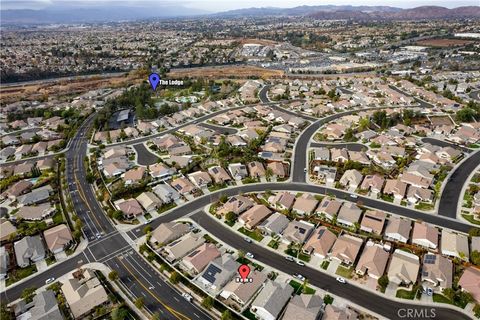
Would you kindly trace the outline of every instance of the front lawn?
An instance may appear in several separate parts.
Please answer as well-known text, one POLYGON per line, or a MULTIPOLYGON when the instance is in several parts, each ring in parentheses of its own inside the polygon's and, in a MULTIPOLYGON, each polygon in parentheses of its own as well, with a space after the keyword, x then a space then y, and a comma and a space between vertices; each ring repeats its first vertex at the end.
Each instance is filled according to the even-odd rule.
POLYGON ((279 245, 279 241, 274 239, 272 239, 268 244, 268 246, 274 249, 278 249, 279 245))
POLYGON ((441 303, 452 304, 451 300, 448 299, 448 298, 441 294, 434 293, 433 296, 433 302, 441 303))
POLYGON ((336 271, 336 274, 344 278, 348 278, 348 279, 352 277, 353 267, 347 268, 343 266, 339 266, 336 271))
POLYGON ((473 215, 467 214, 462 214, 462 217, 469 222, 475 224, 480 225, 480 221, 475 219, 473 215))
POLYGON ((246 229, 243 227, 242 227, 238 229, 238 231, 247 236, 259 242, 263 240, 263 237, 259 231, 250 231, 246 229))
POLYGON ((430 211, 430 210, 434 209, 434 205, 430 203, 427 203, 421 202, 416 205, 415 204, 415 209, 426 211, 430 211))
POLYGON ((38 271, 37 270, 36 265, 33 264, 25 268, 18 268, 11 272, 8 279, 6 279, 6 286, 8 286, 27 277, 38 271))
POLYGON ((321 267, 322 269, 327 270, 330 263, 330 262, 326 260, 322 262, 321 267))
MULTIPOLYGON (((297 294, 298 294, 302 293, 303 285, 303 284, 298 282, 294 280, 292 280, 288 283, 294 288, 294 292, 297 294)), ((315 290, 312 288, 307 286, 305 291, 304 294, 315 294, 316 290, 315 290)))
POLYGON ((403 289, 399 289, 396 294, 396 297, 400 298, 405 299, 413 300, 415 298, 416 292, 412 290, 413 291, 403 289))

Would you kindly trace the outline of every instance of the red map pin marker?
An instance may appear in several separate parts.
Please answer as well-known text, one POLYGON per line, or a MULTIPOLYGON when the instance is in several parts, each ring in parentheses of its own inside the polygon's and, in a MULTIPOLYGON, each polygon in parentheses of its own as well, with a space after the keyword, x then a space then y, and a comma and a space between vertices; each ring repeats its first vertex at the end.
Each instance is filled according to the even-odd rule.
POLYGON ((247 278, 250 272, 250 267, 248 265, 244 264, 238 268, 238 273, 239 273, 242 280, 242 282, 246 282, 246 278, 247 278))

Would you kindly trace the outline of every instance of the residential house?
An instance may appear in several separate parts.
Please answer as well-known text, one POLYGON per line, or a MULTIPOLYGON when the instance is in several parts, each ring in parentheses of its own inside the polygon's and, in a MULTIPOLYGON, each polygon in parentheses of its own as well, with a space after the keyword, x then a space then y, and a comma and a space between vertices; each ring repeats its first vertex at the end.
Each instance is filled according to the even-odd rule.
POLYGON ((227 304, 230 302, 233 302, 241 308, 247 304, 263 286, 268 276, 260 271, 255 270, 250 273, 248 278, 252 280, 247 285, 238 281, 235 279, 232 280, 225 286, 219 296, 226 300, 227 304))
POLYGON ((314 229, 314 225, 305 221, 292 220, 285 229, 282 234, 282 242, 289 244, 292 242, 299 244, 303 244, 308 238, 310 234, 314 229))
POLYGON ((137 184, 144 180, 144 178, 146 170, 144 167, 138 167, 128 171, 124 173, 123 179, 126 185, 137 184))
POLYGON ((150 175, 153 177, 151 178, 165 180, 172 178, 170 177, 177 172, 175 168, 170 168, 164 164, 162 163, 158 163, 148 167, 150 175))
POLYGON ((268 235, 277 235, 282 233, 284 229, 288 226, 289 222, 288 218, 284 215, 280 213, 276 212, 275 212, 269 216, 259 225, 257 227, 263 234, 268 235))
POLYGON ((361 221, 360 225, 360 229, 366 232, 373 233, 379 235, 383 234, 382 233, 386 218, 386 214, 382 211, 374 210, 367 210, 364 215, 361 221))
POLYGON ((200 188, 205 188, 212 183, 212 179, 211 178, 207 172, 197 171, 187 175, 189 179, 197 188, 202 189, 200 188))
POLYGON ((315 166, 314 168, 314 172, 318 172, 317 177, 319 179, 320 183, 324 183, 328 186, 332 186, 334 184, 336 177, 337 169, 334 167, 325 166, 321 165, 323 166, 315 166))
POLYGON ((381 176, 377 174, 376 174, 374 175, 367 175, 363 181, 360 188, 364 190, 369 190, 374 193, 380 193, 386 180, 381 176))
POLYGON ((64 318, 59 308, 57 300, 55 294, 52 290, 43 290, 45 291, 40 291, 34 295, 32 302, 26 303, 24 299, 15 305, 15 311, 16 319, 23 320, 27 319, 30 320, 63 320, 64 318))
POLYGON ((429 249, 437 249, 438 243, 438 239, 439 233, 437 228, 424 222, 415 221, 414 225, 412 237, 412 243, 429 249))
POLYGON ((61 289, 71 312, 76 320, 83 317, 91 312, 97 307, 109 303, 109 296, 99 280, 91 269, 80 269, 73 273, 73 278, 69 278, 62 284, 61 289))
POLYGON ((320 148, 312 148, 313 152, 313 160, 322 161, 330 161, 330 151, 328 148, 322 147, 320 148))
POLYGON ((216 293, 220 292, 221 288, 228 282, 237 274, 240 264, 233 259, 231 255, 227 254, 224 254, 209 263, 208 265, 196 280, 200 287, 201 287, 208 292, 216 294, 216 293))
POLYGON ((458 284, 462 289, 462 290, 470 293, 474 299, 478 302, 480 301, 480 270, 472 266, 466 268, 459 280, 458 284))
POLYGON ((317 207, 316 212, 317 215, 322 215, 327 219, 331 221, 337 214, 339 210, 342 205, 342 202, 338 201, 335 199, 327 197, 324 197, 321 202, 319 206, 317 207))
POLYGON ((299 215, 303 216, 305 215, 309 215, 313 213, 318 204, 318 200, 312 195, 308 193, 305 193, 296 199, 294 204, 292 208, 292 211, 299 215))
POLYGON ((136 199, 146 212, 151 212, 156 210, 162 206, 162 200, 161 200, 152 192, 147 191, 140 194, 136 199))
POLYGON ((236 180, 241 180, 247 177, 248 175, 247 169, 246 166, 240 163, 234 163, 228 165, 228 169, 232 177, 236 180))
POLYGON ((180 194, 185 195, 195 192, 196 190, 195 186, 186 178, 184 177, 180 177, 176 179, 175 179, 170 183, 173 188, 180 193, 180 194))
POLYGON ((43 232, 43 235, 48 249, 51 253, 56 254, 61 252, 65 250, 73 241, 72 235, 68 226, 64 224, 60 224, 43 232))
POLYGON ((438 254, 428 253, 424 255, 421 276, 422 286, 425 288, 433 288, 437 287, 442 290, 446 288, 451 288, 453 280, 453 265, 452 261, 442 255, 438 254))
POLYGON ((347 234, 342 234, 344 235, 339 236, 332 248, 330 253, 327 255, 331 259, 335 259, 346 265, 353 265, 363 244, 363 239, 352 236, 347 234))
POLYGON ((387 179, 383 192, 383 194, 389 195, 393 195, 396 200, 398 201, 402 200, 405 196, 406 194, 407 184, 399 180, 395 179, 387 179))
POLYGON ((42 240, 40 236, 26 236, 18 241, 14 243, 14 247, 17 264, 20 268, 28 267, 32 263, 34 263, 43 260, 45 257, 45 248, 42 240))
POLYGON ((358 319, 358 315, 357 312, 350 308, 342 309, 336 306, 331 305, 333 304, 329 304, 325 307, 325 311, 323 315, 322 320, 354 320, 358 319))
POLYGON ((253 230, 264 220, 271 214, 271 210, 264 205, 255 205, 249 209, 245 212, 239 216, 238 220, 240 224, 242 224, 246 229, 253 230))
POLYGON ((228 174, 225 169, 219 166, 213 166, 208 169, 208 173, 213 177, 214 182, 218 184, 222 184, 227 183, 231 181, 231 177, 228 174))
POLYGON ((248 170, 251 178, 260 178, 265 176, 266 172, 264 167, 262 163, 257 161, 252 161, 247 164, 248 170))
POLYGON ((420 201, 422 202, 431 203, 433 202, 433 191, 431 190, 418 187, 411 185, 408 189, 407 195, 407 199, 409 203, 414 204, 420 201))
POLYGON ((150 239, 150 243, 157 247, 163 246, 179 238, 188 232, 189 232, 190 228, 188 224, 172 222, 166 222, 168 223, 163 223, 153 230, 150 239))
POLYGON ((286 309, 283 315, 282 320, 295 320, 299 319, 306 320, 319 320, 320 311, 323 305, 323 300, 320 296, 313 294, 300 294, 293 297, 287 305, 286 309))
POLYGON ((180 195, 174 188, 167 184, 162 183, 155 186, 152 191, 160 198, 163 203, 170 203, 174 201, 179 200, 181 196, 180 195))
POLYGON ((271 162, 267 164, 267 170, 270 169, 272 173, 273 176, 279 178, 285 178, 287 174, 286 173, 285 168, 283 163, 279 162, 271 162))
POLYGON ((194 250, 184 257, 182 261, 182 266, 184 266, 187 271, 192 274, 198 274, 207 266, 209 262, 221 256, 220 252, 214 244, 208 243, 204 243, 199 247, 194 250))
POLYGON ((121 200, 115 202, 115 203, 118 208, 123 214, 126 219, 132 219, 138 216, 143 214, 143 210, 140 204, 136 199, 133 198, 125 200, 121 199, 121 200))
POLYGON ((166 259, 171 263, 177 260, 181 259, 193 250, 201 246, 205 241, 205 240, 201 235, 190 232, 180 238, 175 240, 164 246, 162 252, 166 255, 166 259))
POLYGON ((33 184, 28 180, 23 179, 15 183, 8 188, 2 195, 2 196, 6 196, 12 200, 14 200, 19 196, 24 194, 30 191, 33 186, 33 184))
POLYGON ((17 200, 18 204, 21 206, 36 204, 43 203, 41 202, 46 202, 49 198, 53 191, 52 187, 49 185, 47 185, 42 187, 35 189, 30 192, 18 197, 17 200))
POLYGON ((17 229, 11 222, 11 221, 6 219, 0 218, 0 241, 4 241, 8 240, 13 236, 16 234, 17 229))
POLYGON ((349 160, 348 155, 348 150, 345 148, 340 149, 334 148, 333 148, 330 150, 331 154, 331 161, 336 162, 345 162, 349 160))
POLYGON ((314 231, 302 248, 302 250, 305 254, 314 255, 322 259, 326 258, 330 250, 337 239, 336 235, 332 232, 325 226, 321 226, 314 231))
POLYGON ((441 253, 448 256, 452 257, 456 257, 469 262, 469 254, 468 237, 465 235, 453 232, 446 229, 442 229, 441 238, 441 253))
POLYGON ((351 202, 348 202, 343 204, 338 213, 337 219, 337 223, 339 223, 346 226, 351 227, 355 226, 359 221, 362 213, 362 209, 359 208, 356 204, 351 202))
POLYGON ((346 170, 339 182, 341 186, 347 187, 353 189, 357 189, 361 182, 362 182, 363 176, 359 171, 355 169, 350 169, 352 170, 346 170))
POLYGON ((412 221, 393 216, 388 219, 386 230, 385 228, 384 236, 386 239, 401 242, 406 244, 410 237, 411 223, 412 221))
POLYGON ((368 276, 375 279, 379 279, 384 273, 389 257, 389 253, 385 251, 381 245, 370 243, 368 241, 357 264, 355 269, 357 274, 362 275, 368 274, 368 276))
POLYGON ((270 204, 279 210, 290 210, 292 207, 295 200, 295 197, 292 193, 284 191, 286 192, 278 192, 274 195, 270 196, 268 200, 270 204))
POLYGON ((233 212, 236 215, 238 215, 252 207, 254 203, 251 199, 244 196, 234 196, 229 198, 226 203, 224 203, 220 209, 219 208, 218 213, 223 215, 229 212, 233 212))
POLYGON ((398 285, 402 284, 407 285, 411 284, 416 282, 420 266, 419 257, 414 254, 404 251, 400 249, 396 249, 392 255, 387 274, 390 282, 392 282, 398 285))
POLYGON ((293 287, 286 283, 279 283, 272 281, 268 280, 265 286, 252 303, 251 308, 251 312, 260 320, 276 320, 280 314, 287 302, 290 298, 294 291, 293 287))

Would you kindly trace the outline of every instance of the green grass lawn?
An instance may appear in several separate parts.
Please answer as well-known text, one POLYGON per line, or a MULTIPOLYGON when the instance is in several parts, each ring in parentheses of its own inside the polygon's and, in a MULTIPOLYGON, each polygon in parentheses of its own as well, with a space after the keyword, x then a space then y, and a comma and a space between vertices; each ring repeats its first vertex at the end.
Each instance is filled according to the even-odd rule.
MULTIPOLYGON (((299 294, 301 293, 303 284, 298 282, 294 280, 292 280, 288 283, 294 288, 294 292, 297 294, 299 294)), ((313 294, 317 291, 312 288, 307 286, 305 294, 313 294)))
POLYGON ((311 256, 309 255, 305 255, 307 254, 300 253, 298 256, 299 259, 305 262, 310 262, 311 256))
POLYGON ((242 227, 238 229, 238 231, 247 236, 257 241, 262 241, 264 237, 262 236, 260 232, 256 231, 250 231, 246 229, 243 227, 242 227))
POLYGON ((422 210, 426 211, 431 210, 435 207, 434 206, 433 204, 420 202, 416 206, 415 204, 415 209, 422 210))
POLYGON ((396 297, 400 298, 405 299, 413 300, 415 297, 416 292, 411 291, 403 289, 399 289, 396 294, 396 297))
POLYGON ((207 188, 211 192, 213 192, 227 187, 227 185, 225 184, 216 184, 207 188))
POLYGON ((480 225, 480 221, 476 220, 473 215, 466 214, 462 214, 462 217, 469 222, 475 224, 480 225))
POLYGON ((321 265, 321 268, 325 270, 327 270, 330 263, 329 261, 323 261, 321 265))
POLYGON ((227 220, 223 221, 226 222, 224 223, 231 227, 235 224, 235 221, 231 220, 227 220))
POLYGON ((268 244, 268 246, 274 249, 278 249, 279 245, 279 241, 272 239, 268 244))
POLYGON ((448 298, 441 294, 434 293, 433 296, 433 301, 439 303, 443 303, 452 304, 451 300, 448 299, 448 298))
POLYGON ((58 210, 56 214, 52 217, 53 222, 55 225, 63 223, 64 221, 62 213, 58 210))
POLYGON ((56 262, 56 260, 54 256, 49 256, 51 257, 48 257, 45 259, 47 263, 47 265, 50 265, 56 262))
POLYGON ((346 278, 350 279, 352 277, 353 267, 348 268, 341 266, 339 266, 336 271, 336 274, 344 278, 346 278))
POLYGON ((37 272, 37 268, 34 264, 25 268, 18 268, 9 274, 9 278, 7 279, 6 280, 6 286, 8 286, 27 277, 36 272, 37 272))

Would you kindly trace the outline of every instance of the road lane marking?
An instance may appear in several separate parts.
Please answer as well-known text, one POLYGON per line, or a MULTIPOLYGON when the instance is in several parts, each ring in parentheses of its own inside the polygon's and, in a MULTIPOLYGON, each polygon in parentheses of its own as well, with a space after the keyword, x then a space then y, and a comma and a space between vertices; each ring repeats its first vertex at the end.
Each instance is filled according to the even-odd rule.
POLYGON ((190 320, 188 317, 177 311, 172 308, 164 303, 158 296, 146 287, 140 280, 130 269, 127 265, 120 260, 119 261, 124 267, 137 281, 145 290, 167 310, 176 318, 180 320, 190 320))

